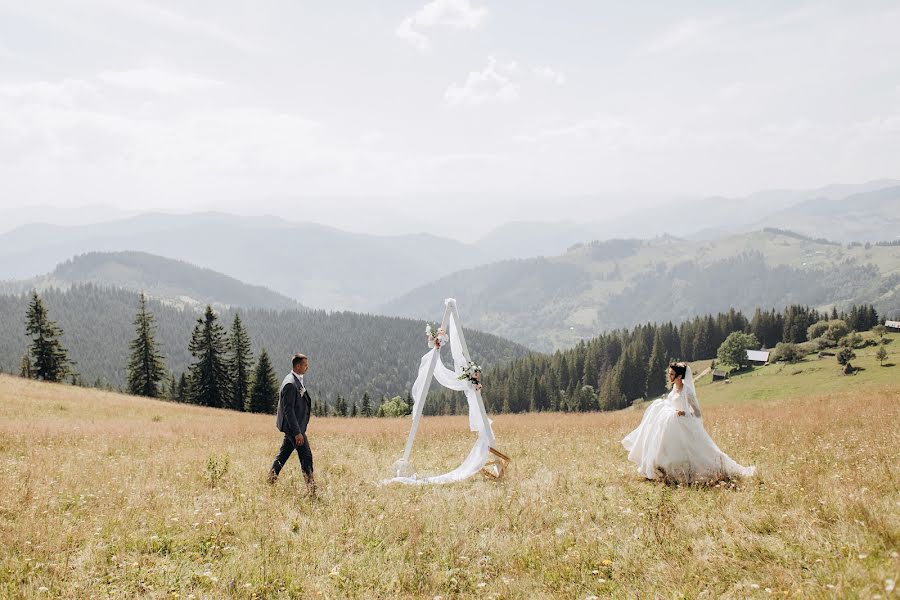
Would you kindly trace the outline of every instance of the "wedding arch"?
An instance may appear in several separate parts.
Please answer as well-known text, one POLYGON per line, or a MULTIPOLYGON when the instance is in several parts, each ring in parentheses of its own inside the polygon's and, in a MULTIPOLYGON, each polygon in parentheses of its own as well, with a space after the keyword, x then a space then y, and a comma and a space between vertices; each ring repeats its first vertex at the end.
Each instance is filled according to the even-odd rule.
POLYGON ((471 360, 462 329, 455 299, 445 299, 445 312, 439 329, 435 332, 429 325, 426 329, 430 349, 421 359, 417 378, 412 389, 412 396, 414 401, 411 427, 402 458, 393 464, 394 477, 384 483, 427 484, 450 483, 466 479, 479 472, 491 479, 499 479, 503 477, 510 459, 495 448, 496 440, 483 403, 480 380, 480 369, 471 360), (410 456, 421 418, 425 401, 433 379, 447 389, 463 392, 467 398, 470 430, 478 434, 474 446, 462 464, 452 471, 439 475, 422 477, 412 471, 410 456), (449 344, 454 366, 454 372, 447 368, 440 359, 441 348, 449 344))

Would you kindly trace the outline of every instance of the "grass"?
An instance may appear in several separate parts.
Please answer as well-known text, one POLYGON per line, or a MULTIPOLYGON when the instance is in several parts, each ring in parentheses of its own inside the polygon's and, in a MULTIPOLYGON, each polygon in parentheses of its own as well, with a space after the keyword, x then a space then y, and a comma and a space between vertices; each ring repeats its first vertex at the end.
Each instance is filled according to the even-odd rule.
MULTIPOLYGON (((851 361, 854 367, 863 369, 855 376, 847 376, 842 373, 842 367, 833 356, 820 359, 814 354, 795 364, 774 364, 750 369, 730 376, 729 382, 712 382, 712 373, 698 381, 698 394, 703 404, 736 403, 782 398, 792 400, 802 397, 838 393, 847 388, 853 388, 860 397, 869 390, 876 391, 892 384, 900 385, 900 367, 895 365, 900 362, 900 335, 894 333, 885 335, 889 357, 882 367, 875 357, 877 346, 854 350, 857 357, 851 361)), ((872 333, 866 333, 863 338, 873 338, 872 333)))
MULTIPOLYGON (((640 421, 640 411, 577 415, 496 415, 494 424, 500 449, 514 457, 508 479, 498 483, 477 478, 448 487, 384 487, 377 484, 401 453, 410 422, 405 419, 314 419, 309 430, 321 491, 318 500, 307 497, 296 457, 273 488, 263 479, 280 442, 271 417, 238 414, 0 376, 0 597, 285 598, 401 597, 570 598, 604 597, 859 598, 890 597, 884 586, 900 574, 900 490, 898 478, 900 379, 868 367, 848 385, 825 384, 805 395, 786 390, 762 400, 739 400, 742 388, 751 396, 773 389, 771 382, 825 377, 810 363, 802 375, 755 373, 739 376, 725 387, 701 386, 706 426, 721 447, 740 463, 758 465, 759 477, 740 484, 705 488, 670 487, 641 480, 627 461, 618 441, 640 421)), ((452 467, 464 457, 471 442, 463 416, 425 419, 412 459, 423 472, 452 467)))

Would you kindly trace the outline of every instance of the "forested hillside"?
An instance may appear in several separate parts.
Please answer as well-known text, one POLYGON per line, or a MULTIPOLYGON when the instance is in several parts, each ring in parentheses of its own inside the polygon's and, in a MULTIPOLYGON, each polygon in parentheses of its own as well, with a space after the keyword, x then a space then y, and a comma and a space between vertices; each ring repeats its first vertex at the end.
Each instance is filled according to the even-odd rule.
POLYGON ((32 289, 67 288, 71 285, 92 283, 100 286, 121 288, 137 292, 143 292, 170 305, 202 307, 209 303, 214 306, 273 309, 277 310, 302 308, 297 301, 260 286, 249 285, 221 273, 184 262, 141 252, 92 252, 76 256, 60 264, 48 275, 18 282, 0 282, 0 292, 23 293, 32 289))
POLYGON ((871 303, 886 317, 900 316, 900 247, 887 245, 843 245, 772 229, 703 243, 666 236, 652 240, 614 240, 575 245, 563 256, 503 262, 455 273, 405 295, 383 307, 385 314, 418 316, 444 294, 454 295, 469 308, 467 314, 470 325, 545 351, 568 347, 611 329, 634 326, 643 322, 683 321, 696 315, 736 309, 749 312, 758 307, 776 307, 796 303, 827 310, 836 305, 840 310, 854 304, 871 303))
MULTIPOLYGON (((872 306, 855 306, 846 312, 821 313, 806 306, 792 305, 781 311, 756 309, 751 318, 736 310, 690 319, 678 325, 671 322, 647 323, 628 330, 615 330, 550 355, 533 354, 487 370, 483 379, 485 404, 490 412, 506 412, 615 410, 627 407, 635 400, 660 396, 666 389, 666 371, 670 360, 694 361, 715 358, 720 347, 732 333, 744 333, 751 336, 753 347, 778 348, 771 359, 793 360, 818 348, 842 345, 852 347, 865 342, 852 331, 866 331, 879 323, 879 317, 872 306), (808 338, 811 332, 817 336, 814 342, 808 338), (838 332, 829 338, 828 330, 838 332), (785 357, 776 356, 780 350, 785 357)), ((429 414, 463 414, 466 409, 462 395, 440 392, 425 406, 429 414)))
MULTIPOLYGON (((310 386, 318 396, 331 402, 338 393, 356 400, 367 390, 373 398, 400 394, 409 390, 416 375, 420 358, 427 351, 423 321, 343 312, 241 309, 239 313, 251 338, 254 356, 264 347, 269 352, 279 376, 290 369, 290 357, 295 352, 304 352, 311 357, 310 386)), ((64 330, 63 342, 76 364, 75 369, 86 384, 98 384, 121 388, 125 384, 130 341, 134 338, 133 320, 138 309, 138 294, 129 291, 105 289, 92 285, 75 285, 69 291, 48 290, 41 294, 50 315, 64 330)), ((186 370, 191 358, 188 348, 192 330, 200 314, 192 310, 180 310, 152 300, 147 304, 156 319, 158 343, 168 369, 178 377, 186 370)), ((24 331, 28 296, 0 296, 0 370, 17 373, 28 344, 24 331)), ((492 365, 526 355, 527 349, 495 336, 467 330, 472 353, 476 360, 492 365)), ((222 325, 228 327, 236 310, 223 310, 220 314, 222 325)), ((442 307, 439 303, 431 320, 440 319, 442 307)))

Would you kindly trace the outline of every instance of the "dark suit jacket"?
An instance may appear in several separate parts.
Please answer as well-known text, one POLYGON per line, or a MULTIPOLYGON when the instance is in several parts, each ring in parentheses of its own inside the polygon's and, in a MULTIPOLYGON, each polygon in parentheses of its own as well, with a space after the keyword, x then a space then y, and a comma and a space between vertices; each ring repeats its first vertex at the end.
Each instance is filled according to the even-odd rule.
POLYGON ((296 377, 292 377, 290 382, 282 387, 277 410, 276 425, 279 430, 292 437, 296 436, 297 433, 301 433, 305 436, 311 412, 311 397, 306 389, 301 395, 296 377))

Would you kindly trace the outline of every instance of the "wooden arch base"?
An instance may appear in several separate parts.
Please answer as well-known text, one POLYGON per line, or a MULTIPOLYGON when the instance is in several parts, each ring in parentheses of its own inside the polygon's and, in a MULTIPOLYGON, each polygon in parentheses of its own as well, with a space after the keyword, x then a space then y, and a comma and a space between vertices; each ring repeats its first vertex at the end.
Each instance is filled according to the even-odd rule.
POLYGON ((499 480, 505 477, 509 463, 511 462, 511 458, 491 446, 489 450, 492 456, 485 464, 479 472, 487 478, 493 480, 499 480))

